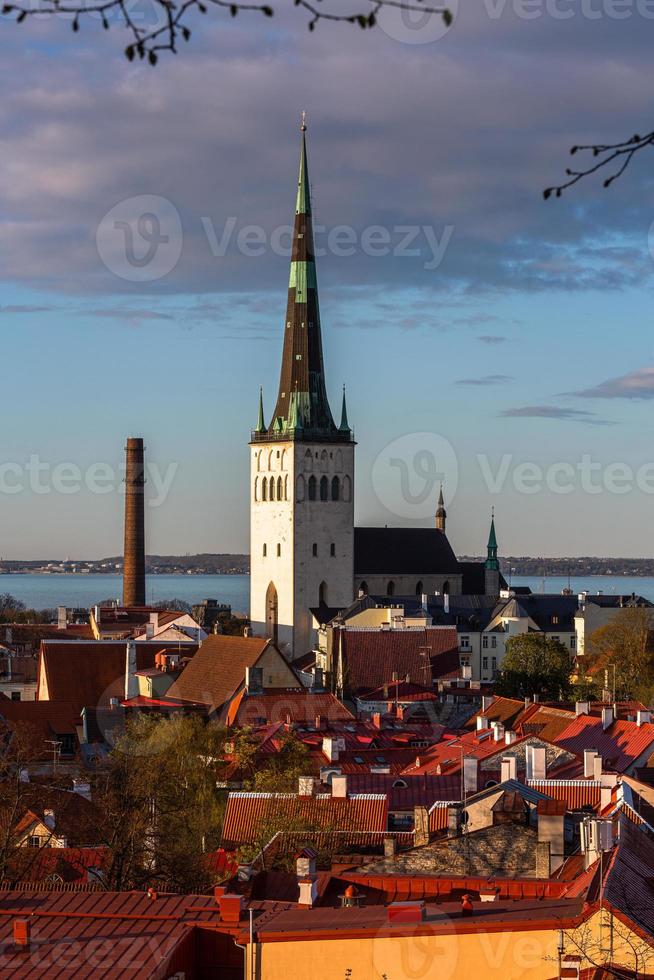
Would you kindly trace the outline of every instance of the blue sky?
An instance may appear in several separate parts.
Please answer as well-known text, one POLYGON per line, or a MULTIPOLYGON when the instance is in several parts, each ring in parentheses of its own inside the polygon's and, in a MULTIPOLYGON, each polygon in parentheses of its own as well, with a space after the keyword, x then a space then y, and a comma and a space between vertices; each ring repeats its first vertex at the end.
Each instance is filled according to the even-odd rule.
MULTIPOLYGON (((271 22, 207 16, 182 54, 152 69, 130 65, 121 57, 122 33, 84 27, 76 40, 65 23, 3 24, 0 186, 0 325, 3 336, 4 462, 21 467, 34 454, 51 466, 71 462, 85 474, 95 462, 120 467, 125 436, 143 434, 151 463, 176 471, 164 503, 148 509, 148 550, 163 553, 248 549, 247 442, 260 384, 272 409, 279 367, 289 259, 270 246, 271 236, 292 219, 300 108, 309 111, 309 160, 317 224, 349 226, 356 242, 352 256, 327 253, 317 260, 328 386, 336 412, 343 382, 357 439, 356 508, 358 523, 429 523, 429 505, 396 504, 398 469, 384 455, 403 458, 418 492, 422 481, 416 461, 421 445, 452 447, 435 468, 444 472, 449 536, 458 553, 481 553, 493 505, 503 553, 650 555, 647 535, 654 498, 647 464, 654 460, 651 415, 654 380, 651 335, 652 264, 648 236, 654 213, 650 158, 644 156, 609 193, 593 180, 558 201, 542 202, 541 188, 559 179, 574 141, 622 137, 648 124, 651 30, 634 8, 631 18, 522 19, 508 2, 496 18, 487 3, 459 13, 449 33, 430 44, 403 43, 397 24, 371 32, 322 25, 310 36, 299 13, 283 12, 271 22), (154 195, 180 217, 179 260, 159 278, 127 282, 107 246, 108 213, 131 220, 154 195), (365 255, 361 239, 372 226, 383 228, 396 254, 365 255), (262 255, 244 255, 235 238, 253 224, 261 231, 262 255), (230 219, 235 227, 224 256, 212 254, 207 228, 219 239, 230 219), (416 229, 417 255, 397 254, 404 226, 416 229), (578 465, 588 456, 601 490, 584 488, 578 465), (501 486, 488 486, 502 464, 507 472, 501 486), (447 243, 435 268, 432 241, 447 243), (530 490, 525 492, 524 465, 532 466, 530 490)), ((120 479, 111 493, 3 492, 1 557, 96 556, 121 552, 120 479)))

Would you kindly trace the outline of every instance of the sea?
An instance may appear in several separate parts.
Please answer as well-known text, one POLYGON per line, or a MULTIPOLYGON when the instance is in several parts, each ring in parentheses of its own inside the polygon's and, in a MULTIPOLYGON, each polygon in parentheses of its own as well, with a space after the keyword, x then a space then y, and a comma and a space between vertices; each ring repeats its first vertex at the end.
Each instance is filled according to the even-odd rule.
MULTIPOLYGON (((122 592, 122 576, 106 574, 56 574, 0 574, 0 593, 9 593, 23 602, 27 608, 42 609, 60 606, 87 608, 98 602, 109 599, 120 599, 122 592)), ((148 603, 156 603, 172 599, 180 599, 193 604, 209 598, 231 605, 233 612, 249 614, 249 575, 209 575, 159 574, 147 576, 146 597, 148 603)), ((535 577, 513 576, 512 584, 516 586, 529 586, 535 593, 559 593, 569 586, 575 594, 586 591, 592 593, 639 595, 654 602, 654 577, 600 576, 570 577, 535 577)))

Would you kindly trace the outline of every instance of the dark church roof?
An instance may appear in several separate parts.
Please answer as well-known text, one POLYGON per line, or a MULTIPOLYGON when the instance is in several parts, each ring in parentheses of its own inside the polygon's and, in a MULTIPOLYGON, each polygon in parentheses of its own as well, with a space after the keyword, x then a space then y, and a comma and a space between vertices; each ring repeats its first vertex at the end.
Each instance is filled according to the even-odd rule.
POLYGON ((399 575, 460 574, 459 564, 445 534, 434 528, 396 528, 354 527, 354 561, 355 575, 399 575))
MULTIPOLYGON (((481 561, 459 561, 459 568, 462 574, 462 593, 466 595, 480 595, 485 593, 485 562, 481 561)), ((500 572, 499 579, 499 584, 502 589, 508 588, 505 578, 500 572)))

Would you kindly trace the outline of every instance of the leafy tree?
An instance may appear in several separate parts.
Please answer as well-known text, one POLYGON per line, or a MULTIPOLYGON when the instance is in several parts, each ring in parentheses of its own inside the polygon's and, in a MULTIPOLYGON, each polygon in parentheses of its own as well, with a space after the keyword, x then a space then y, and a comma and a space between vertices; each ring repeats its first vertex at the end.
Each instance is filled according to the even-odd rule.
POLYGON ((563 644, 541 633, 526 633, 508 639, 499 682, 497 686, 498 692, 507 696, 529 696, 536 694, 557 698, 564 697, 568 694, 570 687, 571 662, 568 650, 563 644))
POLYGON ((0 593, 0 622, 14 622, 16 613, 21 612, 25 610, 25 604, 10 593, 0 593))
POLYGON ((192 605, 183 599, 175 598, 162 600, 154 604, 154 609, 177 611, 191 614, 192 610, 192 605))
POLYGON ((647 607, 626 607, 618 612, 610 622, 594 631, 587 641, 584 656, 587 671, 596 678, 599 687, 605 687, 604 671, 608 671, 608 686, 612 691, 614 670, 616 698, 636 698, 649 703, 654 695, 654 647, 649 638, 654 625, 653 611, 647 607))

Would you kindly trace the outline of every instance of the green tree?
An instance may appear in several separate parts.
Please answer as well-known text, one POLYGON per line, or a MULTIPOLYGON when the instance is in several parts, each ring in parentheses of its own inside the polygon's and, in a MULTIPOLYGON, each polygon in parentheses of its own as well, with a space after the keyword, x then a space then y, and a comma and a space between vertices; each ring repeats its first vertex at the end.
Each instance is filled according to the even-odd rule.
POLYGON ((595 678, 598 687, 613 690, 614 671, 616 698, 636 698, 650 704, 654 694, 654 645, 650 639, 654 624, 653 610, 646 607, 626 607, 618 612, 610 622, 594 631, 586 642, 584 657, 587 672, 595 678), (605 683, 604 671, 608 671, 608 684, 605 683))
POLYGON ((513 697, 522 697, 536 694, 553 698, 561 698, 566 696, 570 689, 570 677, 572 666, 568 650, 563 644, 541 633, 526 633, 508 639, 499 682, 497 686, 498 693, 513 697))

